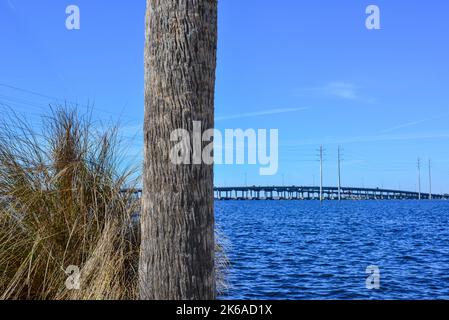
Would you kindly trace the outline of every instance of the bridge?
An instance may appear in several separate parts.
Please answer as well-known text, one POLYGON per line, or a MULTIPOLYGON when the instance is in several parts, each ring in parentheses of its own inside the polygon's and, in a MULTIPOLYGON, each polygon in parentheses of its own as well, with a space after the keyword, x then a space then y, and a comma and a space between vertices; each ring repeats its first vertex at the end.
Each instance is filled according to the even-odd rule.
MULTIPOLYGON (((242 186, 240 187, 214 187, 214 198, 217 200, 320 200, 320 187, 310 186, 242 186)), ((323 200, 420 200, 427 200, 431 199, 436 200, 449 200, 449 194, 436 194, 422 193, 407 191, 373 188, 342 187, 339 192, 339 187, 322 187, 322 194, 323 200)), ((137 198, 141 197, 142 189, 132 189, 131 191, 137 198)), ((123 190, 123 192, 128 192, 131 190, 123 190)))
POLYGON ((323 200, 418 200, 420 199, 449 200, 449 195, 422 193, 407 191, 373 188, 342 187, 339 192, 339 187, 323 187, 320 194, 320 187, 308 186, 248 186, 244 187, 218 187, 214 188, 214 198, 217 200, 319 200, 321 193, 323 200))

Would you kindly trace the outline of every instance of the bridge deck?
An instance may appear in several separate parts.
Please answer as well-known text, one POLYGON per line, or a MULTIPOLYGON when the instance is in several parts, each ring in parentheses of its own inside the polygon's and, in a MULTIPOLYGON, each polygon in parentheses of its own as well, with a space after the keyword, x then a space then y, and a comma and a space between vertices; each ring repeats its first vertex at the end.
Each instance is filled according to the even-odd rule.
MULTIPOLYGON (((320 187, 313 186, 249 186, 247 187, 218 187, 214 188, 214 197, 218 200, 312 200, 320 199, 320 187)), ((340 192, 338 187, 323 187, 322 193, 323 200, 339 200, 339 192, 342 200, 404 200, 433 199, 438 200, 449 199, 449 195, 432 194, 432 196, 428 193, 422 193, 407 191, 373 188, 341 187, 340 192)))
MULTIPOLYGON (((320 187, 312 186, 242 186, 240 187, 214 187, 214 198, 217 200, 320 200, 320 187)), ((340 198, 343 200, 416 200, 420 199, 424 200, 428 199, 439 200, 449 200, 449 194, 434 194, 430 197, 430 193, 422 193, 407 191, 373 188, 342 187, 340 190, 340 198)), ((323 187, 322 192, 323 200, 339 200, 339 187, 323 187)), ((140 198, 142 191, 141 189, 130 190, 140 198)))

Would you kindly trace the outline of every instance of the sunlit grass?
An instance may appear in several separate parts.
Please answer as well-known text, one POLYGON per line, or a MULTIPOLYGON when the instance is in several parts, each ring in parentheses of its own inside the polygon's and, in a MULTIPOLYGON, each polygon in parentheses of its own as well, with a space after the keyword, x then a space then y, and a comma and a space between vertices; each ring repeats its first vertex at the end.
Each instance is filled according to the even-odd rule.
MULTIPOLYGON (((140 205, 131 192, 122 192, 137 185, 139 181, 136 174, 140 168, 131 168, 123 165, 123 152, 116 127, 100 130, 93 126, 88 116, 83 116, 72 110, 58 107, 43 119, 43 124, 39 131, 9 109, 0 120, 0 299, 138 299, 137 273, 139 252, 139 225, 132 221, 132 216, 139 212, 140 205), (65 271, 70 266, 78 266, 81 272, 80 290, 70 290, 66 285, 67 275, 65 271)), ((218 291, 226 289, 225 274, 227 260, 223 246, 216 242, 218 291)))

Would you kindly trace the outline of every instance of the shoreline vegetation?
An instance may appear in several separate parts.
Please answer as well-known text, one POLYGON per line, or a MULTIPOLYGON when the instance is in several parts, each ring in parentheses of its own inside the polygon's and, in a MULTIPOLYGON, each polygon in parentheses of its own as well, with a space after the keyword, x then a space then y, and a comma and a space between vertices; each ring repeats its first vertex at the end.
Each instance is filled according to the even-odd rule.
MULTIPOLYGON (((94 127, 89 114, 81 115, 74 109, 58 107, 43 117, 41 129, 37 129, 11 110, 6 110, 0 121, 0 299, 55 300, 138 299, 138 270, 140 243, 140 224, 132 221, 136 213, 140 212, 140 203, 135 200, 132 193, 123 191, 140 183, 140 167, 124 166, 118 126, 107 127, 104 131, 94 127), (65 272, 72 266, 80 269, 80 290, 72 290, 66 285, 70 275, 65 272)), ((216 276, 218 294, 226 290, 225 272, 228 267, 223 235, 218 232, 215 248, 216 254, 216 276)))

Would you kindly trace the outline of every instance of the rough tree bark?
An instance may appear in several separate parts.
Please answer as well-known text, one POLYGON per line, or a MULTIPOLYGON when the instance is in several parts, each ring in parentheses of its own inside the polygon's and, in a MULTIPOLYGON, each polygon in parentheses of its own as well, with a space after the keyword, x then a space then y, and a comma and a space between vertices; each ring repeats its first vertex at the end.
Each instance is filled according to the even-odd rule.
POLYGON ((179 299, 190 300, 215 298, 214 251, 213 172, 213 166, 205 164, 193 165, 175 165, 170 162, 170 151, 174 144, 170 140, 170 134, 177 129, 184 129, 193 134, 193 121, 201 121, 203 131, 214 127, 214 99, 217 35, 217 0, 147 0, 145 62, 145 83, 144 168, 142 206, 142 237, 139 270, 139 280, 140 298, 145 299, 179 299))

